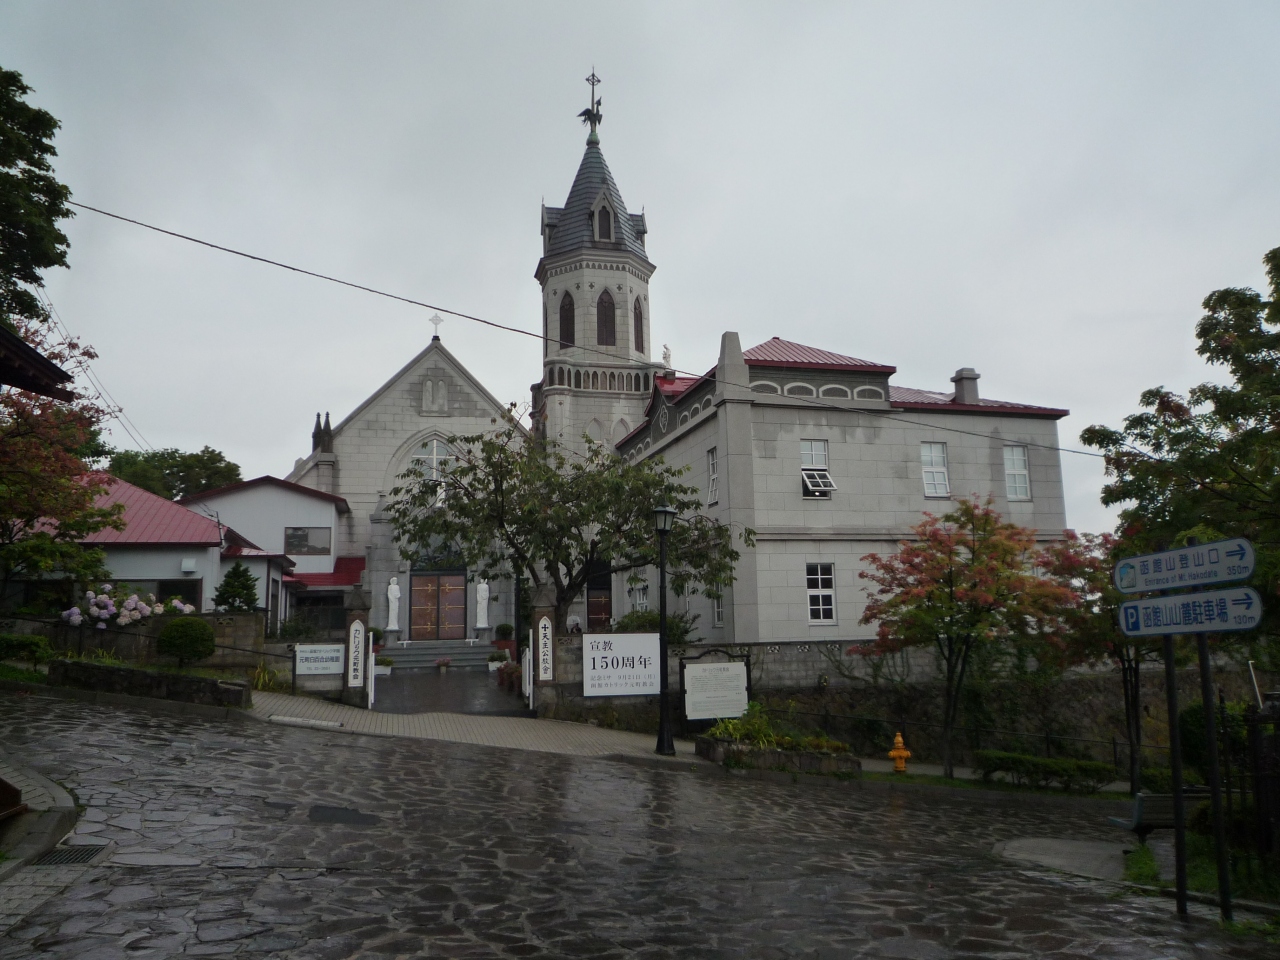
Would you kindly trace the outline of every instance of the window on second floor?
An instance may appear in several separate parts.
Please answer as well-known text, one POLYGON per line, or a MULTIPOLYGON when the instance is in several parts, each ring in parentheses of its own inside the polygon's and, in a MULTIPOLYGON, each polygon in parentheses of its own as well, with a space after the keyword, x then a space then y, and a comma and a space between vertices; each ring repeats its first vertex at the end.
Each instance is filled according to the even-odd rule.
POLYGON ((724 608, 723 597, 715 597, 713 600, 713 626, 723 626, 724 622, 724 608))
POLYGON ((1031 499, 1029 475, 1028 450, 1025 445, 1006 445, 1003 449, 1007 498, 1012 501, 1023 501, 1031 499))
POLYGON ((826 440, 801 440, 801 470, 804 498, 829 499, 832 491, 837 489, 830 475, 828 467, 828 448, 826 440))
POLYGON ((718 503, 718 460, 716 448, 711 448, 707 453, 708 472, 707 505, 718 503))
POLYGON ((285 527, 284 532, 284 554, 292 556, 328 556, 331 551, 331 527, 285 527))
POLYGON ((921 449, 922 473, 925 496, 943 498, 950 496, 946 443, 922 442, 921 449))

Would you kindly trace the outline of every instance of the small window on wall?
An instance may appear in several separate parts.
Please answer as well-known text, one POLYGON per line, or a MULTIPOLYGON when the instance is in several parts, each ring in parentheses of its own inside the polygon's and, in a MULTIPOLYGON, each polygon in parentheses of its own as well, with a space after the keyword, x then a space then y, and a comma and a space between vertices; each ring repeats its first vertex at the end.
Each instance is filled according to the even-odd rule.
POLYGON ((724 618, 723 597, 715 597, 713 600, 713 626, 723 626, 724 622, 724 618))
POLYGON ((709 478, 708 480, 707 505, 718 503, 718 460, 716 448, 711 448, 707 453, 709 478))
POLYGON ((925 496, 943 498, 950 496, 948 473, 946 443, 924 442, 921 446, 922 474, 925 496))
POLYGON ((828 455, 827 440, 801 440, 801 467, 803 496, 807 498, 829 499, 832 491, 837 489, 828 471, 828 455))
POLYGON ((649 609, 648 586, 646 583, 632 588, 631 592, 632 598, 632 610, 636 612, 647 612, 649 609))
POLYGON ((807 591, 810 623, 835 623, 834 592, 834 572, 832 563, 808 563, 806 567, 807 591))
POLYGON ((331 551, 331 527, 285 527, 284 554, 294 556, 322 556, 329 555, 331 551))
POLYGON ((1010 501, 1025 501, 1031 499, 1028 457, 1027 447, 1022 445, 1005 445, 1004 450, 1004 459, 1007 496, 1010 501))

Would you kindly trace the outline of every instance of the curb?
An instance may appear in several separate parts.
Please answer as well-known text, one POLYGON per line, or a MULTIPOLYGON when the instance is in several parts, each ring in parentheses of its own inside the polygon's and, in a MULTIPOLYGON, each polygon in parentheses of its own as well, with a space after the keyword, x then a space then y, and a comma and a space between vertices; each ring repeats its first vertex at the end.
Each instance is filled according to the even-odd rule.
POLYGON ((4 758, 7 765, 18 769, 28 778, 39 781, 54 797, 54 806, 48 810, 27 812, 14 819, 5 830, 7 858, 0 865, 0 883, 53 848, 74 828, 79 816, 74 800, 64 788, 33 770, 14 761, 7 753, 4 758))
POLYGON ((209 719, 250 719, 249 709, 240 709, 129 695, 29 683, 18 681, 0 680, 0 690, 90 703, 96 705, 134 707, 163 713, 201 717, 209 719))

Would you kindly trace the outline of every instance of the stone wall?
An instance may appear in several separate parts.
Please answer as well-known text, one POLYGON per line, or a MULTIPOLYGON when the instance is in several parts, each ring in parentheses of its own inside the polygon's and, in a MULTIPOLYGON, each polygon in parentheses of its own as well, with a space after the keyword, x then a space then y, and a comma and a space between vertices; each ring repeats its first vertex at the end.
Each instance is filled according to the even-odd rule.
MULTIPOLYGON (((157 636, 171 617, 158 617, 121 630, 110 628, 99 630, 89 626, 73 627, 60 622, 39 624, 32 632, 39 632, 49 637, 51 645, 57 650, 80 654, 96 649, 103 649, 126 661, 142 664, 156 663, 159 659, 156 650, 157 636)), ((212 614, 194 614, 209 623, 214 629, 216 649, 213 656, 200 662, 200 666, 253 669, 264 659, 264 617, 262 613, 212 614)))
POLYGON ((56 660, 49 664, 48 683, 53 686, 63 686, 84 690, 201 704, 211 706, 248 708, 252 706, 251 691, 247 683, 157 672, 127 667, 112 666, 82 661, 56 660))

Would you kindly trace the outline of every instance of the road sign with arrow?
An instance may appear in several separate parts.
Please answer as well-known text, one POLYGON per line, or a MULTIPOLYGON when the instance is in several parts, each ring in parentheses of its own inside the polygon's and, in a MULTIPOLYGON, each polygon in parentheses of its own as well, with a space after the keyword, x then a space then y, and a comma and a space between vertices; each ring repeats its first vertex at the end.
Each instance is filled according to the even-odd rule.
POLYGON ((1253 574, 1256 564, 1253 546, 1247 539, 1238 538, 1206 544, 1201 544, 1123 559, 1115 566, 1114 581, 1118 589, 1125 593, 1134 593, 1210 586, 1248 579, 1253 574))
POLYGON ((1261 618, 1262 607, 1259 595, 1250 587, 1237 587, 1189 594, 1152 597, 1124 602, 1120 608, 1120 622, 1122 630, 1127 636, 1137 637, 1246 631, 1257 628, 1261 618))

